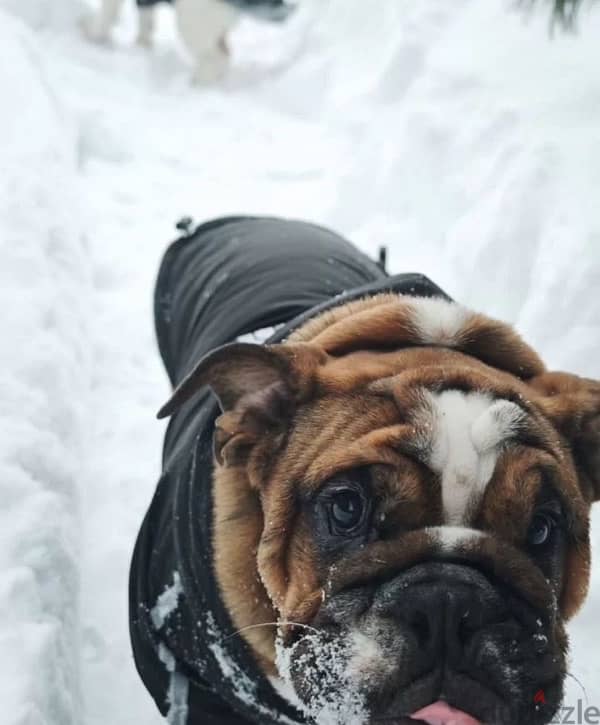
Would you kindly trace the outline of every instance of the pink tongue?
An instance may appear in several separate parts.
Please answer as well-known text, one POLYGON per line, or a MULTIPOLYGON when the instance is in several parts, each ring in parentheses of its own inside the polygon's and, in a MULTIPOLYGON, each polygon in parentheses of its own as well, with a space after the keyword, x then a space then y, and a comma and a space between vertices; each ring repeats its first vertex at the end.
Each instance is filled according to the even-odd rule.
POLYGON ((438 701, 412 714, 412 718, 426 722, 429 725, 482 725, 479 721, 462 711, 450 707, 446 702, 438 701))

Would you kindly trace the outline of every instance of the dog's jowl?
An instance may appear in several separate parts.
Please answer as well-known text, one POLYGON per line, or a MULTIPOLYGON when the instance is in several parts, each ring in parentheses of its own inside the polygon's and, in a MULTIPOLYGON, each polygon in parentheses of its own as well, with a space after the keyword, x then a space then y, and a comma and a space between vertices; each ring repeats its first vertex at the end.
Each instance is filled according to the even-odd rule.
POLYGON ((174 719, 176 692, 183 723, 219 722, 428 723, 527 725, 550 723, 562 700, 568 645, 565 624, 582 604, 589 579, 589 507, 600 494, 600 383, 573 375, 547 371, 539 356, 508 326, 455 304, 425 279, 390 278, 341 239, 320 228, 277 220, 233 219, 210 224, 173 247, 163 263, 157 298, 159 342, 176 390, 160 415, 172 415, 165 448, 165 472, 138 543, 132 574, 132 632, 138 668, 164 712, 174 719), (236 339, 267 325, 283 325, 266 345, 236 339), (166 590, 171 606, 154 615, 166 590))

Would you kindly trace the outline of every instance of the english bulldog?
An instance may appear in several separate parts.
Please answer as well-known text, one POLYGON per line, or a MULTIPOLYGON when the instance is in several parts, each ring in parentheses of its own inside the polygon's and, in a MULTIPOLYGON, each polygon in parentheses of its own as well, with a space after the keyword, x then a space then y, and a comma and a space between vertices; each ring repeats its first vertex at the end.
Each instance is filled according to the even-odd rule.
MULTIPOLYGON (((290 221, 229 219, 180 241, 158 283, 165 295, 157 297, 161 348, 176 388, 158 416, 173 416, 165 444, 178 462, 167 466, 134 560, 134 570, 155 568, 154 589, 133 579, 133 611, 153 612, 152 641, 167 672, 166 715, 178 700, 184 723, 428 723, 432 725, 542 725, 549 723, 562 701, 568 650, 566 624, 585 600, 590 568, 589 518, 591 505, 600 495, 600 382, 551 370, 510 325, 459 305, 430 283, 420 288, 397 277, 378 279, 373 266, 353 294, 337 279, 338 293, 291 320, 288 308, 266 345, 237 339, 198 355, 199 319, 209 326, 218 309, 198 300, 218 269, 228 277, 208 292, 230 303, 226 313, 257 327, 253 295, 293 296, 313 257, 338 270, 337 258, 361 254, 349 247, 333 252, 323 230, 290 221), (201 692, 219 698, 218 678, 230 680, 227 716, 204 719, 201 692), (210 479, 209 518, 200 517, 199 489, 190 483, 204 471, 210 479), (225 614, 218 622, 202 572, 210 568, 225 614), (158 577, 155 559, 175 534, 178 543, 158 577), (210 555, 194 544, 194 527, 210 528, 210 555), (177 700, 176 673, 186 681, 185 698, 177 700), (303 269, 298 248, 303 241, 308 261, 303 269), (168 498, 176 480, 186 491, 168 498), (285 279, 278 294, 273 269, 285 279), (184 320, 177 312, 198 304, 184 320), (197 692, 196 709, 190 705, 190 690, 197 692), (243 662, 229 647, 243 648, 243 662), (212 416, 198 412, 219 405, 212 416), (254 707, 244 711, 235 698, 254 707)), ((147 685, 150 678, 138 643, 136 659, 147 685)))
MULTIPOLYGON (((155 26, 155 10, 158 3, 174 4, 179 34, 194 62, 193 83, 210 83, 222 78, 228 68, 229 54, 228 33, 237 23, 241 15, 246 14, 265 21, 276 22, 285 21, 296 7, 286 0, 136 0, 138 12, 138 27, 137 44, 151 48, 155 26)), ((83 16, 81 23, 85 35, 94 42, 105 43, 109 41, 112 29, 118 21, 125 0, 100 0, 100 6, 97 12, 83 16)))

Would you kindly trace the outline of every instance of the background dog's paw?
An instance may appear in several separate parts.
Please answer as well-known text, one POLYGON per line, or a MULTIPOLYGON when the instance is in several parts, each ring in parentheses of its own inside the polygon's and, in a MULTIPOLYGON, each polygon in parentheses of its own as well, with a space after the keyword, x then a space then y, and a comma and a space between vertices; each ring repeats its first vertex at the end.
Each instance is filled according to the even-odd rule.
POLYGON ((215 53, 202 56, 197 60, 192 76, 192 84, 196 86, 201 86, 212 85, 221 81, 226 77, 229 66, 229 61, 228 56, 218 50, 215 53))
POLYGON ((103 45, 107 45, 110 44, 111 40, 110 30, 105 27, 97 16, 93 14, 88 14, 81 17, 79 21, 79 26, 84 36, 91 42, 103 45))
POLYGON ((150 49, 154 46, 153 39, 148 37, 144 35, 138 35, 135 42, 139 46, 143 48, 150 49))

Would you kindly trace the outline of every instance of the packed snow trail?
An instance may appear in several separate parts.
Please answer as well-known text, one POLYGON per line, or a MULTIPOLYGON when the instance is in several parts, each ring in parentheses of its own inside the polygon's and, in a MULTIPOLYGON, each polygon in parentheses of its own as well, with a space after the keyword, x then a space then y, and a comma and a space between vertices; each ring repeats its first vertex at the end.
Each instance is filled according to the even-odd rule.
MULTIPOLYGON (((388 244, 390 271, 423 271, 461 302, 513 322, 552 366, 600 378, 600 211, 600 48, 600 11, 583 15, 579 35, 548 34, 548 15, 523 16, 503 0, 432 0, 416 3, 405 0, 309 0, 289 25, 273 28, 244 21, 233 38, 235 68, 220 88, 190 89, 189 68, 177 41, 169 8, 162 9, 157 47, 149 54, 133 46, 134 16, 129 6, 112 48, 94 47, 81 40, 76 23, 83 6, 76 0, 0 0, 0 33, 5 61, 0 71, 3 98, 0 197, 2 327, 0 485, 0 697, 3 725, 125 725, 162 722, 134 670, 127 634, 127 572, 133 542, 158 477, 163 428, 153 417, 168 391, 153 339, 151 292, 160 256, 174 233, 173 222, 186 212, 200 219, 240 212, 291 215, 330 225, 374 254, 380 244, 388 244)), ((573 673, 585 687, 589 704, 600 706, 600 551, 600 517, 596 514, 594 578, 588 603, 572 627, 573 673)), ((584 697, 575 680, 569 679, 568 702, 584 697)))

